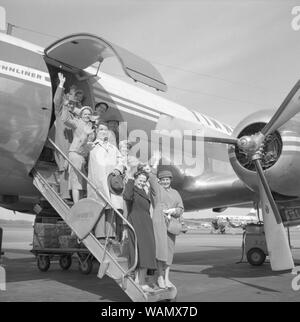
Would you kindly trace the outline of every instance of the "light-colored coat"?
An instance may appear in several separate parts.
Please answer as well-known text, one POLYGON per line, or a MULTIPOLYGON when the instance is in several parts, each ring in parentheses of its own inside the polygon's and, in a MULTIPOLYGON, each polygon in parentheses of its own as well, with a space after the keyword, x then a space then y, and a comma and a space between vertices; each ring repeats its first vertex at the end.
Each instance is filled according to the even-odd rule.
MULTIPOLYGON (((107 180, 108 176, 112 171, 116 169, 122 172, 124 167, 122 163, 122 158, 120 153, 118 149, 114 146, 108 142, 105 143, 101 141, 96 140, 93 145, 92 149, 89 156, 88 177, 89 179, 106 198, 110 201, 114 208, 119 209, 123 209, 123 199, 122 195, 116 195, 110 192, 107 180)), ((105 222, 105 217, 106 216, 102 215, 95 229, 96 237, 104 237, 107 230, 107 225, 105 222)), ((102 198, 98 196, 96 192, 88 184, 87 191, 87 196, 98 201, 107 209, 111 208, 102 198)))
MULTIPOLYGON (((62 87, 57 87, 54 97, 55 117, 56 115, 55 125, 54 130, 55 128, 54 140, 55 144, 61 149, 64 154, 68 155, 69 148, 72 142, 73 138, 73 133, 71 129, 66 127, 63 120, 61 118, 63 110, 63 106, 64 88, 62 87)), ((55 159, 58 166, 58 171, 62 171, 66 170, 66 160, 62 157, 60 153, 55 151, 55 159)))
POLYGON ((75 152, 81 155, 85 156, 88 154, 87 143, 89 141, 89 137, 93 135, 94 132, 92 128, 91 124, 84 122, 83 120, 76 117, 71 112, 67 106, 63 106, 61 118, 65 125, 73 130, 73 140, 69 148, 69 152, 75 152))
POLYGON ((172 234, 168 233, 167 229, 166 220, 162 210, 164 210, 172 208, 176 208, 176 212, 173 216, 177 218, 181 216, 184 210, 183 203, 181 197, 178 192, 170 187, 169 189, 166 189, 159 184, 157 178, 154 174, 150 173, 149 178, 152 203, 153 203, 153 214, 152 216, 154 232, 156 248, 156 259, 160 261, 164 262, 169 266, 172 264, 175 247, 176 236, 172 234))

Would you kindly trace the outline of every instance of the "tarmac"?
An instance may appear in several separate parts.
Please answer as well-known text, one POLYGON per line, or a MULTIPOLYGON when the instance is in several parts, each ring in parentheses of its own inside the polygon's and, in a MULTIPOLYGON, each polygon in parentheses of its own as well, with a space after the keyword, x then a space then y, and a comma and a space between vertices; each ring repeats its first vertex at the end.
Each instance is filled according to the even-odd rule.
MULTIPOLYGON (((194 230, 177 237, 175 258, 171 270, 171 280, 176 285, 178 293, 177 302, 242 302, 265 301, 269 302, 284 301, 300 301, 300 291, 292 290, 292 280, 297 276, 288 271, 282 272, 272 272, 268 259, 262 266, 252 266, 244 259, 242 263, 238 263, 242 254, 241 250, 242 236, 238 229, 238 234, 209 234, 209 230, 194 230)), ((2 265, 6 271, 6 291, 0 291, 0 302, 45 302, 49 301, 58 302, 64 301, 71 302, 126 302, 130 300, 124 292, 119 288, 115 282, 106 276, 101 280, 96 277, 99 265, 95 265, 91 275, 83 275, 79 270, 75 259, 69 271, 62 271, 57 261, 51 263, 50 269, 46 272, 40 272, 37 267, 35 258, 29 251, 30 247, 15 247, 19 244, 7 244, 3 243, 5 254, 2 260, 2 265)), ((294 228, 291 233, 291 240, 293 256, 296 264, 300 265, 300 231, 294 228)))

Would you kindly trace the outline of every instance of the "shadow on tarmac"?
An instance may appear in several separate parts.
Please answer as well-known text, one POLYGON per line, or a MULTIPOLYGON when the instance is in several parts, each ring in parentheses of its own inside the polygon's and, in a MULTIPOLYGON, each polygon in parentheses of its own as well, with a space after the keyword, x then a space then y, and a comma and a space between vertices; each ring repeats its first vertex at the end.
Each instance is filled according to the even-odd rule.
MULTIPOLYGON (((68 286, 99 296, 99 300, 104 301, 131 302, 130 298, 125 293, 121 291, 119 287, 114 280, 106 276, 104 276, 101 280, 96 277, 98 271, 99 265, 95 260, 93 270, 89 275, 85 275, 80 272, 76 260, 74 260, 70 269, 64 272, 60 267, 57 261, 51 262, 51 266, 47 272, 41 272, 37 267, 36 261, 34 257, 28 258, 22 258, 10 259, 4 256, 3 261, 3 265, 6 270, 6 277, 8 283, 39 280, 46 279, 49 281, 54 281, 62 284, 68 286)), ((7 253, 30 254, 28 251, 8 250, 7 253)))

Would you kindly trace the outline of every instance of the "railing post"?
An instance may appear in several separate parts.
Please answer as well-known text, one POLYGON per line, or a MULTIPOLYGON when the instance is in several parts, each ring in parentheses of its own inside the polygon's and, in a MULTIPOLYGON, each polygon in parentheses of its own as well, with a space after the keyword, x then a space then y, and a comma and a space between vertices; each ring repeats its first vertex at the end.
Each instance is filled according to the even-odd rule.
POLYGON ((0 228, 0 261, 1 259, 2 254, 3 256, 2 250, 2 246, 3 234, 3 230, 1 226, 0 228))

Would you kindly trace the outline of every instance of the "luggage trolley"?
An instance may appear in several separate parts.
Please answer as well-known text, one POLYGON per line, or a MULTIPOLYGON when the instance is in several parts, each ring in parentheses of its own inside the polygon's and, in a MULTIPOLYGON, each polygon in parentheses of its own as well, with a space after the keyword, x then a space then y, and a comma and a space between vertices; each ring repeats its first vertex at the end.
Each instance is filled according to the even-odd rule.
POLYGON ((79 270, 84 274, 88 274, 92 271, 93 267, 93 255, 87 250, 89 249, 79 248, 34 248, 30 251, 36 256, 37 262, 37 266, 40 271, 45 272, 49 269, 51 264, 51 260, 59 259, 59 265, 63 270, 67 270, 71 267, 72 263, 72 256, 75 254, 78 259, 79 265, 79 270))
POLYGON ((71 236, 71 229, 62 221, 55 217, 47 218, 44 217, 43 220, 39 220, 35 222, 34 226, 33 243, 33 247, 31 251, 35 256, 37 261, 37 266, 40 271, 45 272, 50 268, 51 260, 59 260, 60 267, 64 270, 68 270, 72 264, 73 255, 76 255, 79 263, 79 270, 84 274, 89 274, 93 268, 93 261, 94 257, 87 248, 85 248, 83 244, 79 243, 76 236, 71 236))

